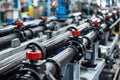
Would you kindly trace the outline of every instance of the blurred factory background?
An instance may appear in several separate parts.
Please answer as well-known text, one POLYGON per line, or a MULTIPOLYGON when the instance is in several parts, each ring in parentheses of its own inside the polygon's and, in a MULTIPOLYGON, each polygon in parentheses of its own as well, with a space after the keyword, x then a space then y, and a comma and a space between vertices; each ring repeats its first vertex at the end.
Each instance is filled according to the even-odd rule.
MULTIPOLYGON (((54 14, 55 16, 53 6, 57 5, 53 3, 56 1, 54 0, 1 0, 0 3, 0 20, 1 26, 5 24, 10 24, 15 22, 16 21, 23 20, 25 19, 30 20, 34 18, 38 18, 42 16, 48 17, 53 15, 54 14), (15 15, 17 16, 12 16, 15 15)), ((114 6, 118 6, 120 5, 120 1, 118 0, 71 0, 69 7, 70 14, 71 13, 79 11, 84 11, 89 15, 90 14, 91 14, 97 10, 97 8, 102 7, 114 6), (89 10, 87 11, 84 10, 89 10)))

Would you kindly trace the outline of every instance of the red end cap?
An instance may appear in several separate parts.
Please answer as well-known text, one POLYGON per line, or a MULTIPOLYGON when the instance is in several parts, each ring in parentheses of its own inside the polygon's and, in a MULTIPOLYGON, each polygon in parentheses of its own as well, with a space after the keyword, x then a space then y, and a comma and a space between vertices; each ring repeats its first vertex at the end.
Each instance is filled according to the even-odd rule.
POLYGON ((112 15, 115 15, 115 12, 112 12, 112 15))
POLYGON ((43 21, 47 21, 47 19, 48 18, 45 17, 41 18, 43 21))
POLYGON ((23 26, 23 23, 21 22, 16 22, 15 25, 17 25, 19 27, 23 26))
POLYGON ((111 17, 108 15, 106 15, 105 18, 108 19, 111 17))
POLYGON ((93 22, 94 25, 99 25, 100 23, 100 22, 96 20, 96 21, 93 22))
POLYGON ((42 52, 40 51, 30 52, 32 51, 27 51, 26 54, 26 58, 30 60, 38 60, 42 59, 42 52))
POLYGON ((74 36, 78 36, 82 33, 79 31, 71 31, 72 35, 74 36))

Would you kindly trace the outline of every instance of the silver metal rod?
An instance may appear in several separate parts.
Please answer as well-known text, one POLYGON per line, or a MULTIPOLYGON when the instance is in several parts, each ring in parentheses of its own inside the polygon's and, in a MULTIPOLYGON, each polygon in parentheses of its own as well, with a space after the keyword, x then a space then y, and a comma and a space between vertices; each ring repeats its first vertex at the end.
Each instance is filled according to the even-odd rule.
POLYGON ((110 46, 110 50, 108 56, 110 56, 112 54, 113 50, 115 47, 119 39, 119 35, 117 34, 116 34, 114 39, 111 45, 110 46))
POLYGON ((111 25, 110 28, 111 30, 114 26, 115 28, 115 25, 120 21, 120 17, 116 22, 111 25))

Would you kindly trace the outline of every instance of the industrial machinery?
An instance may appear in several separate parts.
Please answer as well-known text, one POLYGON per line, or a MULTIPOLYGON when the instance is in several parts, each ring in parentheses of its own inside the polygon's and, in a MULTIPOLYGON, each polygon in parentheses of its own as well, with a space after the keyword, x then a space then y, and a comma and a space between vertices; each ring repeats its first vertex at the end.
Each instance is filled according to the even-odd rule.
MULTIPOLYGON (((83 22, 79 22, 80 18, 79 14, 74 14, 69 18, 68 22, 71 22, 70 18, 71 19, 74 15, 73 21, 75 18, 78 23, 70 24, 66 24, 69 26, 67 27, 61 28, 63 34, 59 34, 59 36, 57 36, 43 42, 42 43, 40 39, 33 41, 29 42, 24 51, 22 48, 23 51, 15 52, 17 54, 12 54, 12 56, 8 56, 3 58, 3 61, 1 58, 1 73, 0 77, 5 80, 8 78, 12 80, 12 79, 23 80, 56 80, 60 79, 67 80, 80 80, 88 78, 88 75, 90 75, 89 70, 90 70, 94 71, 92 76, 90 80, 94 80, 95 77, 97 79, 102 72, 103 68, 104 68, 105 64, 109 64, 108 68, 109 67, 112 66, 111 62, 114 58, 111 59, 111 55, 114 55, 113 51, 117 49, 115 49, 116 41, 117 43, 119 37, 120 36, 116 35, 115 36, 111 35, 111 31, 112 27, 116 26, 116 25, 119 21, 119 17, 114 17, 118 14, 116 13, 115 15, 111 15, 105 14, 101 15, 101 14, 96 15, 95 17, 89 18, 83 22), (107 52, 102 52, 104 48, 104 51, 108 51, 107 50, 106 46, 108 46, 110 50, 107 52), (77 19, 74 17, 77 15, 79 15, 79 18, 77 19), (108 43, 109 43, 113 46, 109 47, 108 43), (9 76, 12 72, 13 76, 9 76), (113 38, 111 40, 107 39, 109 38, 113 38), (23 65, 21 63, 24 59, 23 65), (100 49, 100 52, 96 51, 100 49), (27 60, 25 59, 25 54, 26 56, 27 60), (101 56, 105 54, 105 57, 101 56), (87 29, 87 32, 84 31, 87 29), (111 63, 106 63, 108 62, 110 62, 111 63), (99 74, 96 73, 98 73, 99 70, 99 74), (96 75, 97 74, 97 76, 93 76, 96 75), (78 27, 73 27, 76 26, 78 27)), ((56 32, 57 33, 53 35, 58 35, 59 31, 58 33, 56 32)))
MULTIPOLYGON (((80 34, 77 32, 74 33, 73 36, 69 37, 67 43, 63 45, 66 45, 66 48, 62 51, 56 55, 51 58, 46 59, 44 60, 40 60, 43 59, 45 54, 44 55, 43 51, 38 51, 40 50, 33 48, 30 52, 26 52, 26 57, 28 60, 24 62, 23 63, 23 67, 22 65, 16 76, 17 80, 31 80, 29 79, 36 80, 63 80, 75 80, 88 79, 89 77, 86 78, 83 73, 80 73, 80 61, 84 55, 84 60, 88 61, 86 62, 82 62, 82 66, 86 67, 84 68, 86 69, 93 68, 94 70, 95 66, 97 69, 101 69, 96 67, 101 67, 102 70, 104 66, 104 59, 100 59, 97 57, 97 59, 95 58, 96 53, 94 52, 95 48, 95 44, 99 41, 103 39, 104 39, 106 34, 103 32, 108 31, 108 27, 105 22, 100 25, 104 24, 106 24, 105 25, 97 27, 93 27, 92 29, 87 35, 79 37, 80 34), (62 73, 62 70, 65 65, 69 65, 69 63, 74 66, 68 70, 73 72, 66 75, 62 73), (75 67, 76 69, 78 71, 75 71, 75 67), (99 59, 98 62, 97 61, 98 58, 99 59), (82 77, 79 76, 83 75, 82 77), (100 63, 101 61, 101 64, 98 63, 100 63), (74 73, 75 72, 77 73, 74 73), (72 76, 69 76, 70 75, 72 76)), ((118 38, 120 37, 116 37, 115 42, 113 41, 114 46, 117 40, 118 42, 118 38)), ((99 77, 94 78, 90 79, 91 80, 97 79, 99 77)), ((112 50, 114 48, 111 48, 111 49, 112 50)), ((87 71, 89 71, 88 69, 87 71)), ((101 71, 100 72, 101 74, 101 71)))
POLYGON ((5 42, 1 42, 1 44, 0 44, 2 48, 6 47, 6 46, 8 47, 13 39, 19 38, 20 41, 17 42, 23 42, 27 40, 32 38, 33 37, 37 36, 38 33, 43 32, 45 35, 46 31, 56 31, 58 29, 68 25, 74 23, 78 25, 81 24, 87 20, 85 19, 81 16, 82 15, 78 13, 79 15, 73 14, 72 18, 71 16, 63 23, 62 23, 56 20, 58 19, 54 17, 46 18, 44 18, 44 17, 39 20, 40 19, 36 20, 30 21, 22 23, 20 22, 16 22, 16 26, 11 27, 13 26, 11 24, 9 27, 1 28, 0 31, 1 37, 1 41, 3 41, 3 39, 6 39, 5 42), (75 17, 79 16, 78 17, 78 18, 75 17))
MULTIPOLYGON (((21 63, 25 58, 25 54, 21 54, 24 53, 25 53, 24 50, 27 45, 27 44, 35 42, 40 43, 50 38, 51 36, 54 37, 58 35, 62 34, 66 32, 66 30, 70 28, 71 31, 71 28, 69 27, 74 27, 73 29, 75 28, 76 24, 71 24, 71 20, 72 18, 69 19, 65 21, 67 22, 63 22, 65 23, 63 24, 62 25, 57 22, 57 25, 53 24, 54 22, 54 20, 51 21, 50 19, 48 20, 47 21, 47 26, 53 26, 57 27, 56 26, 60 28, 56 30, 51 33, 51 31, 46 30, 48 31, 44 33, 48 35, 47 36, 45 35, 41 35, 41 33, 37 36, 40 36, 33 39, 31 39, 20 44, 21 45, 16 45, 20 43, 14 39, 12 41, 11 47, 6 49, 4 49, 1 51, 0 58, 0 62, 1 60, 0 65, 1 63, 0 70, 0 75, 4 75, 3 72, 6 72, 7 69, 8 71, 13 67, 21 63), (48 25, 48 23, 49 23, 51 22, 53 23, 48 25), (61 28, 58 26, 62 26, 61 28), (24 52, 21 52, 22 51, 24 52)), ((47 47, 49 48, 47 49, 51 49, 46 51, 50 51, 52 49, 53 51, 53 49, 49 47, 53 46, 51 43, 51 41, 55 41, 55 42, 57 41, 56 45, 59 44, 60 45, 62 46, 62 42, 61 44, 59 43, 61 42, 67 37, 65 36, 69 36, 72 34, 69 32, 67 32, 64 37, 63 40, 62 38, 61 40, 62 36, 56 39, 54 39, 49 42, 49 40, 43 43, 43 44, 47 43, 52 45, 47 47)), ((87 21, 83 19, 82 21, 79 21, 79 24, 83 24, 79 26, 78 25, 78 29, 82 30, 87 27, 89 27, 89 23, 87 22, 88 23, 84 23, 84 25, 83 23, 83 22, 87 21)), ((28 51, 29 47, 28 46, 28 49, 26 48, 28 51)), ((35 28, 37 27, 32 27, 35 28)), ((55 45, 54 42, 53 44, 55 45)), ((37 49, 36 45, 35 46, 37 49)), ((57 47, 57 46, 54 46, 56 47, 57 47)), ((58 48, 54 48, 56 49, 58 48)), ((58 50, 54 50, 56 51, 58 50)), ((53 28, 52 29, 53 31, 53 28)))
MULTIPOLYGON (((25 59, 25 53, 24 55, 25 51, 27 50, 31 50, 32 48, 31 49, 32 44, 35 48, 39 49, 37 48, 41 49, 45 49, 42 51, 45 52, 46 56, 45 54, 44 57, 49 56, 50 56, 50 53, 52 54, 52 52, 57 51, 56 49, 58 48, 62 48, 59 46, 61 46, 65 47, 61 44, 63 44, 67 41, 64 40, 72 34, 70 33, 72 32, 68 31, 66 33, 61 35, 57 37, 46 41, 42 43, 41 44, 41 40, 36 41, 32 42, 29 44, 28 45, 26 49, 26 50, 25 50, 21 52, 16 53, 15 55, 13 54, 14 55, 8 58, 7 57, 3 60, 1 62, 2 66, 1 64, 1 71, 5 71, 2 69, 10 68, 10 64, 12 66, 16 65, 17 62, 17 64, 21 62, 18 61, 21 61, 25 59), (8 60, 9 58, 10 60, 9 61, 11 62, 8 62, 8 60), (47 52, 51 52, 49 53, 47 52), (14 60, 13 58, 14 56, 14 60), (9 64, 9 67, 8 66, 9 64), (5 68, 5 67, 6 66, 6 68, 5 68)), ((80 26, 79 27, 78 29, 82 30, 86 28, 87 27, 89 27, 89 24, 85 23, 87 24, 84 24, 80 26), (85 28, 82 28, 83 27, 85 28)), ((71 26, 75 26, 76 25, 73 25, 66 27, 66 29, 64 28, 65 29, 61 29, 61 33, 62 33, 67 30, 67 28, 71 29, 71 26)), ((5 55, 3 54, 4 57, 5 55)))
POLYGON ((37 20, 35 20, 28 22, 24 22, 22 23, 18 22, 12 27, 8 28, 8 27, 0 29, 0 34, 3 34, 0 38, 0 77, 1 80, 98 80, 100 75, 101 76, 100 80, 109 80, 108 77, 113 78, 115 74, 118 74, 118 71, 111 72, 111 68, 112 70, 116 59, 119 57, 119 51, 116 44, 117 43, 119 39, 119 35, 113 33, 118 30, 118 26, 120 21, 119 17, 119 11, 115 9, 100 9, 96 15, 87 17, 89 16, 84 15, 80 12, 75 13, 73 14, 69 14, 68 5, 70 4, 68 0, 58 0, 58 6, 56 10, 56 17, 47 18, 43 17, 37 20))

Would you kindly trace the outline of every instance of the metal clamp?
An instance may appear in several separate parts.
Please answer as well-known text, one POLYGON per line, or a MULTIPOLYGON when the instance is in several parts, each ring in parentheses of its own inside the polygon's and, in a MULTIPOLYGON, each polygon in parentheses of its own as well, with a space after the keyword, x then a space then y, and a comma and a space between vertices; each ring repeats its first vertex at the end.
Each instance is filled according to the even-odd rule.
POLYGON ((20 40, 21 42, 22 40, 22 42, 27 40, 27 36, 24 31, 21 31, 17 29, 14 30, 14 31, 18 36, 20 40))
POLYGON ((31 79, 40 80, 40 76, 39 75, 35 70, 28 68, 24 68, 18 72, 16 78, 19 79, 27 79, 27 80, 31 79), (30 75, 30 77, 24 75, 28 73, 28 72, 32 73, 30 75))
POLYGON ((29 29, 26 29, 30 31, 32 35, 29 37, 31 39, 34 35, 34 31, 33 33, 32 29, 28 28, 29 29))
POLYGON ((74 37, 70 37, 68 41, 68 47, 69 47, 73 48, 76 52, 76 56, 75 57, 71 62, 75 62, 79 60, 83 57, 83 53, 84 54, 86 50, 85 45, 84 47, 82 40, 81 42, 82 38, 76 37, 72 38, 74 37))
POLYGON ((84 36, 82 38, 87 40, 88 42, 89 47, 88 45, 87 48, 90 48, 90 46, 92 43, 90 39, 88 37, 84 36))

